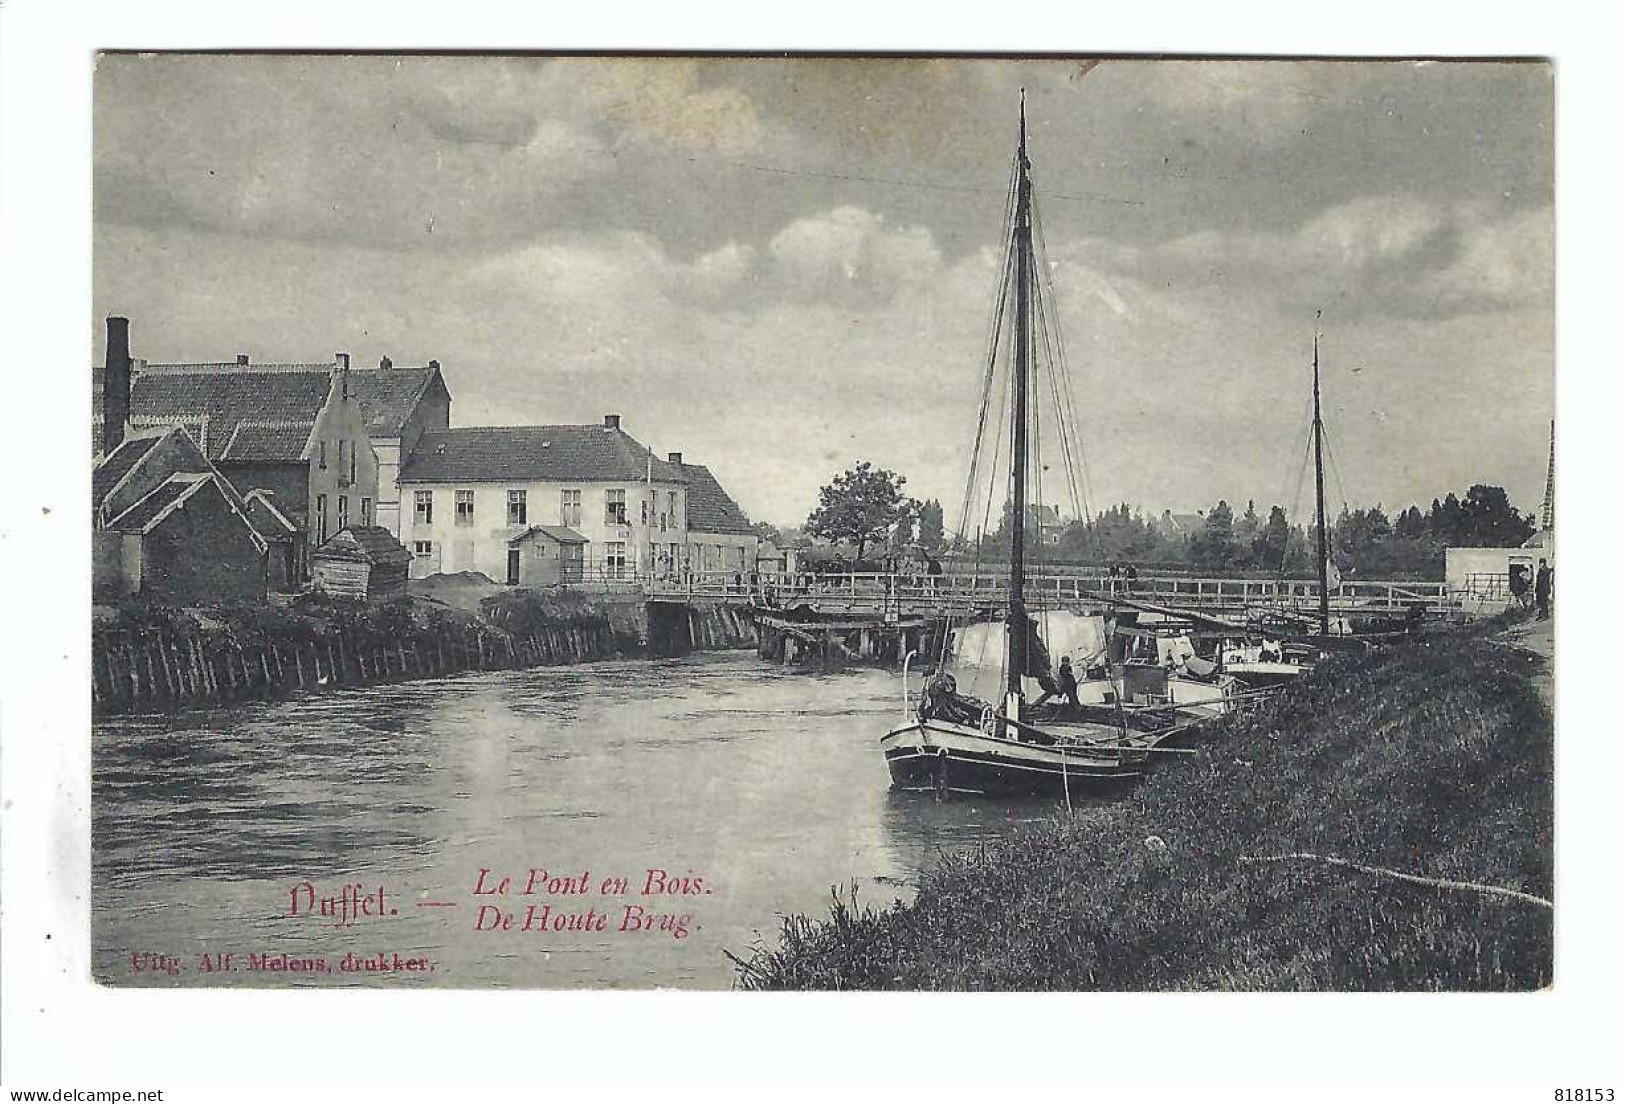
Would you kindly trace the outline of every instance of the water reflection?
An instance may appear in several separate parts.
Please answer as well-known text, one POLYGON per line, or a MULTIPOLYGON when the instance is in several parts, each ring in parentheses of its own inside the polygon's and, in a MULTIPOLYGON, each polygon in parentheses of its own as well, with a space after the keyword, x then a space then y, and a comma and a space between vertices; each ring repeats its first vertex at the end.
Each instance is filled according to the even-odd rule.
POLYGON ((826 910, 832 889, 856 884, 860 898, 881 904, 909 894, 920 871, 945 852, 973 846, 1050 815, 1052 803, 935 802, 929 795, 891 793, 876 741, 900 709, 896 677, 876 670, 796 676, 738 653, 483 675, 361 690, 166 720, 126 719, 99 725, 95 737, 94 938, 97 970, 107 981, 144 984, 333 984, 328 980, 277 974, 131 976, 127 960, 132 949, 186 951, 214 945, 338 957, 346 950, 418 949, 439 963, 429 976, 359 975, 342 979, 351 984, 570 987, 729 986, 734 975, 726 955, 774 939, 784 913, 826 910), (638 889, 650 869, 703 878, 710 892, 695 901, 592 900, 619 921, 626 902, 693 911, 682 939, 656 931, 549 931, 546 935, 475 932, 472 891, 479 869, 523 874, 532 868, 624 876, 638 889), (386 927, 341 932, 282 915, 291 881, 387 884, 405 905, 386 927), (455 905, 417 908, 422 899, 455 905))

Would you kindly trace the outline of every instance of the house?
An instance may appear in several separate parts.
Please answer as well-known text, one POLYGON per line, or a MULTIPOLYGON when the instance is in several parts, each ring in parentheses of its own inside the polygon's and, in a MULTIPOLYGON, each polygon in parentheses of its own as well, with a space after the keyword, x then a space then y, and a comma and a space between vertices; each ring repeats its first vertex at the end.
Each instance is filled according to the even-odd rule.
MULTIPOLYGON (((235 363, 137 364, 130 373, 126 401, 118 373, 108 372, 103 385, 104 419, 111 419, 122 402, 132 428, 182 425, 214 466, 237 488, 247 493, 256 491, 303 534, 306 545, 319 547, 332 534, 354 523, 372 525, 379 493, 378 464, 346 354, 337 353, 333 364, 250 364, 247 355, 238 355, 235 363)), ((305 564, 295 563, 296 575, 305 577, 305 564)))
POLYGON ((92 474, 92 575, 94 592, 101 598, 137 596, 171 605, 190 606, 220 602, 264 600, 267 588, 269 543, 251 520, 247 504, 191 439, 185 428, 174 426, 135 431, 112 447, 106 447, 92 474))
POLYGON ((348 526, 311 554, 314 589, 333 596, 363 600, 382 599, 404 596, 406 580, 412 556, 388 530, 380 526, 348 526))
POLYGON ((684 463, 681 452, 670 452, 667 463, 680 474, 687 487, 687 538, 679 565, 686 564, 691 571, 758 571, 757 563, 759 539, 748 518, 706 465, 684 463))
POLYGON ((1206 522, 1204 513, 1200 511, 1193 513, 1174 513, 1165 509, 1157 524, 1165 537, 1190 537, 1203 532, 1206 522))
POLYGON ((508 541, 508 563, 506 579, 507 584, 534 588, 582 583, 584 576, 584 559, 588 538, 572 529, 560 526, 534 525, 508 541))
POLYGON ((795 574, 798 570, 799 550, 793 547, 779 548, 774 542, 762 540, 758 542, 756 558, 757 571, 768 574, 795 574))
POLYGON ((1040 544, 1050 546, 1059 546, 1063 534, 1069 523, 1061 514, 1058 506, 1028 505, 1028 524, 1029 530, 1040 544))
POLYGON ((378 369, 352 372, 351 387, 361 407, 371 443, 378 460, 378 497, 373 508, 373 522, 399 537, 401 533, 401 495, 398 479, 401 461, 412 452, 424 431, 449 429, 450 396, 438 360, 429 360, 425 368, 397 366, 387 357, 382 358, 378 369))
POLYGON ((402 518, 403 539, 414 554, 413 576, 466 571, 480 571, 495 581, 509 579, 510 543, 538 524, 572 530, 587 540, 582 560, 585 582, 632 578, 680 563, 688 538, 687 512, 688 478, 680 467, 660 460, 622 428, 618 414, 608 414, 601 425, 553 425, 425 430, 399 471, 403 505, 410 502, 410 515, 402 518))
POLYGON ((272 495, 263 490, 254 490, 244 497, 250 522, 268 545, 267 560, 268 583, 271 590, 285 593, 299 590, 302 582, 301 567, 305 562, 305 532, 277 506, 272 495))

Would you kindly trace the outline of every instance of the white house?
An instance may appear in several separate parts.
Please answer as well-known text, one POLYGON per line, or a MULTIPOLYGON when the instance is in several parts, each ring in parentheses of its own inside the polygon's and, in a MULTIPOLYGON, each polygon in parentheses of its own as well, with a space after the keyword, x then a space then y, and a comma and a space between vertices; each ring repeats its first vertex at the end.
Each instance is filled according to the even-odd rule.
POLYGON ((663 461, 622 429, 618 415, 608 414, 602 424, 464 428, 424 431, 400 469, 402 540, 414 554, 413 577, 476 570, 495 580, 518 584, 558 576, 587 583, 644 577, 678 577, 686 571, 754 571, 758 542, 749 521, 706 466, 684 463, 679 452, 663 461), (559 557, 558 541, 534 539, 555 530, 566 535, 571 565, 528 563, 527 557, 559 557))
POLYGON ((525 573, 520 562, 525 542, 511 543, 536 524, 569 529, 587 539, 583 569, 585 582, 680 571, 687 541, 687 483, 681 469, 659 459, 620 428, 619 415, 605 415, 604 424, 461 428, 425 431, 401 468, 402 540, 414 554, 413 576, 476 570, 497 581, 518 581, 525 573))

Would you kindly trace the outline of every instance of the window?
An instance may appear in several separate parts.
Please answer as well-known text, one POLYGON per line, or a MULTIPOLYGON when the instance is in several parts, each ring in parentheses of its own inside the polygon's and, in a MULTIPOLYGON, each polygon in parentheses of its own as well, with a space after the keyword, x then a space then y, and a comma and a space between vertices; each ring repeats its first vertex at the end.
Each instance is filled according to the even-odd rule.
POLYGON ((608 572, 612 577, 618 577, 625 572, 627 546, 625 542, 615 541, 605 543, 605 565, 608 572))
POLYGON ((319 443, 319 467, 325 470, 327 466, 326 455, 326 442, 324 438, 319 443))
POLYGON ((357 470, 356 459, 356 449, 352 447, 350 456, 349 479, 352 484, 355 483, 357 470))
POLYGON ((645 526, 649 525, 649 504, 646 500, 640 503, 640 525, 645 526))
POLYGON ((344 495, 339 495, 337 501, 337 529, 342 530, 346 528, 348 524, 348 497, 344 495))
POLYGON ((318 494, 316 500, 317 526, 317 541, 318 545, 325 543, 328 536, 327 503, 327 495, 318 494))
POLYGON ((432 525, 433 515, 433 491, 414 491, 414 510, 415 522, 420 525, 427 526, 432 525))
POLYGON ((670 526, 673 530, 679 527, 678 519, 677 492, 668 492, 668 503, 667 514, 670 526))
POLYGON ((507 494, 508 512, 508 525, 523 525, 527 523, 526 490, 509 490, 507 494))
POLYGON ((336 441, 337 459, 337 467, 342 471, 344 467, 344 442, 342 438, 336 441))
POLYGON ((460 526, 472 526, 474 519, 474 492, 470 490, 455 490, 454 495, 454 524, 460 526))
POLYGON ((429 541, 414 541, 413 546, 414 555, 418 558, 423 559, 427 559, 431 557, 433 553, 433 542, 429 541))
POLYGON ((561 492, 561 525, 573 527, 581 525, 582 491, 567 489, 561 492))
POLYGON ((520 549, 509 549, 507 555, 507 585, 517 585, 520 577, 520 549))
POLYGON ((617 489, 605 491, 606 503, 605 524, 622 525, 626 524, 626 504, 625 497, 626 493, 624 489, 617 489))
POLYGON ((372 499, 368 497, 362 497, 360 501, 360 523, 365 526, 371 526, 373 523, 372 504, 372 499))

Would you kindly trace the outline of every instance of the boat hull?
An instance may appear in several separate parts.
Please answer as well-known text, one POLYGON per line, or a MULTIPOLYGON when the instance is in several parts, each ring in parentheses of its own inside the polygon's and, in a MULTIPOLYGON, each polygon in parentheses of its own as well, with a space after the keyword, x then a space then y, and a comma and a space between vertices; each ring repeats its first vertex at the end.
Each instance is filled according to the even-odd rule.
POLYGON ((1250 688, 1259 689, 1287 684, 1304 677, 1314 669, 1310 666, 1294 664, 1267 662, 1245 662, 1226 665, 1225 671, 1250 688))
POLYGON ((1139 779, 1144 774, 1145 751, 1039 745, 987 735, 977 729, 946 722, 930 721, 898 727, 880 740, 894 789, 992 795, 1059 797, 1121 787, 1139 779))

